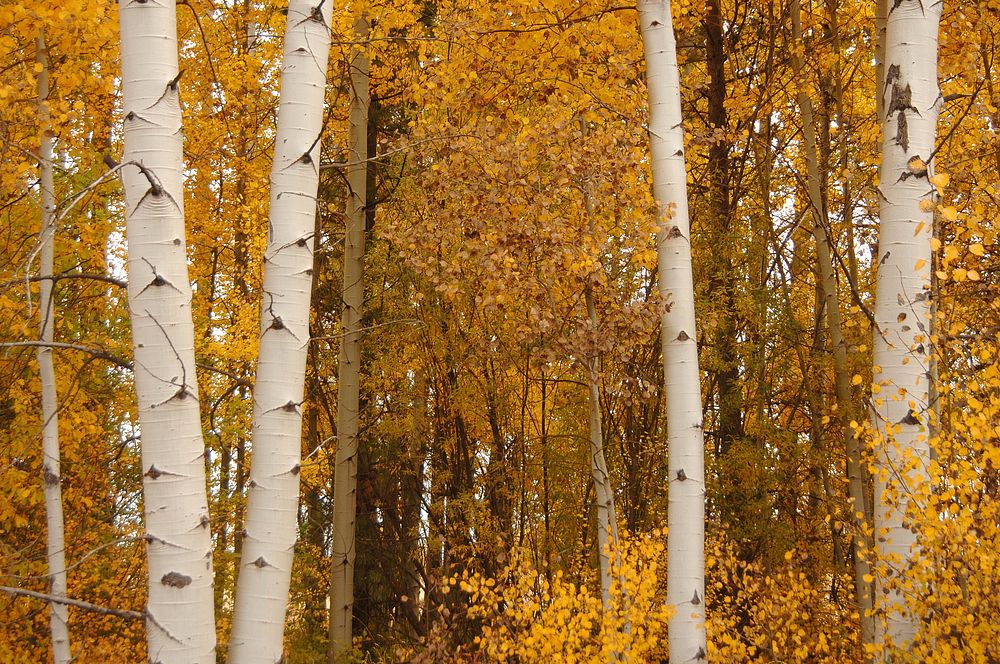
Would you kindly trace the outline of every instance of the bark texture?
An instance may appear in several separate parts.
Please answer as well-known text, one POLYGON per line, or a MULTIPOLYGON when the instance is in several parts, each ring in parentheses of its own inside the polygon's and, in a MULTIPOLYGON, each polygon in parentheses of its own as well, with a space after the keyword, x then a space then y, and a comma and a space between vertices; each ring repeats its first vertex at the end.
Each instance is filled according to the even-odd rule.
POLYGON ((667 401, 669 461, 668 466, 668 604, 676 610, 668 625, 670 661, 684 662, 707 661, 704 602, 704 526, 705 498, 703 417, 696 334, 690 237, 679 76, 669 0, 642 0, 638 3, 640 24, 644 47, 649 103, 649 130, 654 194, 659 210, 657 247, 660 294, 669 305, 662 318, 661 339, 667 401))
POLYGON ((120 5, 122 80, 124 115, 124 167, 121 172, 125 193, 128 253, 128 294, 135 355, 134 374, 140 423, 148 563, 147 643, 150 663, 214 664, 216 643, 213 598, 212 547, 205 479, 204 447, 200 423, 183 208, 183 164, 175 3, 123 0, 120 5))
POLYGON ((291 0, 287 13, 274 160, 270 177, 271 188, 268 243, 265 252, 259 351, 255 382, 251 464, 246 516, 228 662, 272 664, 282 660, 285 619, 298 525, 299 480, 301 461, 302 406, 309 341, 309 323, 317 192, 319 180, 320 147, 330 35, 332 3, 309 0, 291 0))
POLYGON ((880 621, 877 640, 901 646, 912 640, 918 628, 917 619, 907 611, 898 584, 886 584, 891 577, 899 582, 909 563, 916 536, 904 522, 911 488, 927 477, 930 331, 933 205, 921 207, 921 203, 933 197, 932 164, 940 97, 937 79, 938 28, 943 3, 899 0, 889 9, 886 25, 884 78, 877 91, 883 95, 883 142, 880 178, 881 199, 875 313, 873 392, 873 423, 876 430, 875 529, 877 552, 887 571, 879 580, 877 599, 880 621))

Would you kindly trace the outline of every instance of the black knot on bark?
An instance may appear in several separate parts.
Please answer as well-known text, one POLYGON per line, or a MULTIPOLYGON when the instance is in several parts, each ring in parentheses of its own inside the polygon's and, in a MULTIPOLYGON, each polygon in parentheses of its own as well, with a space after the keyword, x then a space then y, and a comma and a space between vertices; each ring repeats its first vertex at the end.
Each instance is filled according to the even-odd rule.
POLYGON ((676 338, 677 341, 686 341, 690 339, 690 336, 683 330, 681 330, 678 334, 676 338))
POLYGON ((701 602, 697 589, 694 592, 691 602, 694 605, 699 605, 701 602))
POLYGON ((251 564, 259 568, 263 568, 272 566, 266 560, 262 555, 255 560, 251 564))
POLYGON ((685 469, 679 469, 676 474, 677 479, 680 481, 685 481, 687 478, 686 474, 684 470, 685 469))
POLYGON ((914 425, 920 424, 920 420, 916 416, 913 410, 908 410, 907 414, 900 421, 901 424, 914 425))
POLYGON ((177 588, 184 588, 192 582, 192 578, 179 572, 173 571, 163 575, 160 582, 164 585, 177 588))
POLYGON ((46 486, 54 486, 59 484, 59 476, 54 473, 48 466, 45 466, 43 473, 43 479, 46 486))
POLYGON ((144 475, 154 480, 158 479, 159 477, 163 475, 163 472, 156 468, 155 464, 152 464, 149 469, 144 475))

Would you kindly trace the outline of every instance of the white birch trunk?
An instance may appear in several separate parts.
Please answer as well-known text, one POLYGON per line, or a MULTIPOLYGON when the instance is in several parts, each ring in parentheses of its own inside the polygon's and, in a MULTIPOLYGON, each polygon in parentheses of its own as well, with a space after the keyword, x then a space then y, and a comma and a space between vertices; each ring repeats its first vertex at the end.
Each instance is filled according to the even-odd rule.
MULTIPOLYGON (((67 578, 65 560, 65 539, 61 487, 57 386, 51 347, 39 347, 37 355, 42 393, 41 410, 43 426, 43 460, 42 469, 47 525, 47 559, 51 595, 65 598, 67 591, 67 578)), ((40 275, 53 275, 54 260, 55 206, 53 168, 53 141, 48 125, 50 117, 47 106, 49 91, 49 66, 44 37, 40 34, 37 39, 37 62, 42 66, 38 78, 39 123, 41 128, 39 156, 41 201, 42 205, 40 239, 40 275)), ((50 601, 50 628, 54 664, 67 664, 72 660, 68 622, 68 606, 50 601)), ((40 339, 43 344, 53 342, 55 309, 52 300, 53 280, 41 280, 40 285, 40 339)))
MULTIPOLYGON (((930 353, 930 305, 933 211, 921 209, 921 201, 932 199, 932 167, 929 163, 934 147, 940 97, 937 79, 937 42, 942 3, 901 0, 890 8, 887 19, 885 49, 885 80, 879 82, 878 92, 883 94, 883 156, 880 174, 881 203, 875 313, 873 382, 881 388, 873 397, 873 421, 878 434, 876 442, 875 533, 879 557, 897 575, 906 570, 916 538, 904 522, 910 486, 927 479, 928 441, 928 360, 930 353)), ((877 606, 885 612, 885 623, 879 626, 878 640, 901 646, 912 640, 918 628, 917 621, 905 608, 900 590, 887 587, 881 578, 877 606)))
POLYGON ((347 176, 349 188, 346 210, 347 224, 344 249, 342 337, 338 373, 337 448, 335 472, 332 566, 328 662, 332 664, 342 661, 351 650, 354 589, 355 537, 359 404, 359 389, 361 353, 361 329, 364 299, 365 208, 367 197, 367 133, 369 102, 369 63, 367 52, 369 25, 365 16, 355 22, 354 30, 357 43, 350 63, 351 99, 347 156, 349 163, 347 176))
POLYGON ((669 0, 640 0, 638 7, 646 63, 649 104, 649 130, 654 194, 659 210, 657 246, 660 293, 671 308, 662 317, 661 338, 667 400, 669 460, 668 465, 668 604, 676 610, 668 625, 670 661, 687 662, 707 661, 704 602, 704 468, 703 417, 696 335, 692 268, 679 76, 669 0))
POLYGON ((264 261, 259 353, 255 378, 251 468, 245 524, 228 661, 234 664, 272 664, 283 659, 283 639, 294 551, 298 530, 298 509, 303 395, 308 346, 316 204, 319 176, 320 151, 332 8, 331 1, 291 0, 287 13, 274 158, 271 175, 269 236, 264 261))
POLYGON ((175 3, 156 0, 122 0, 120 7, 121 54, 124 119, 124 161, 143 165, 122 168, 127 223, 129 304, 135 355, 135 378, 141 435, 148 564, 147 644, 149 662, 207 664, 215 662, 215 632, 213 598, 212 547, 205 479, 205 450, 202 437, 196 381, 190 283, 188 279, 183 207, 183 166, 175 3))

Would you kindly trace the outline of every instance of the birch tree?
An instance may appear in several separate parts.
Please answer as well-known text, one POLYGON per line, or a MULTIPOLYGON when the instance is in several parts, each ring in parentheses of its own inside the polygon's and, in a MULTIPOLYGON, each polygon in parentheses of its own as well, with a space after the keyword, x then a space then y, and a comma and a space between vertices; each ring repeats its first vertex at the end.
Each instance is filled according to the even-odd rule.
POLYGON ((332 566, 328 661, 332 664, 343 660, 351 650, 354 585, 356 505, 359 410, 359 389, 361 353, 361 333, 364 299, 364 266, 367 183, 369 80, 369 63, 366 43, 369 32, 368 19, 361 15, 354 24, 356 43, 350 64, 351 99, 349 121, 347 181, 349 190, 346 208, 346 227, 344 248, 342 336, 338 373, 337 432, 332 541, 332 566))
MULTIPOLYGON (((37 355, 42 393, 41 407, 43 427, 43 463, 42 474, 47 524, 47 555, 51 594, 56 597, 66 597, 67 577, 65 559, 65 540, 61 484, 57 387, 51 346, 42 345, 38 347, 37 355)), ((39 254, 41 279, 39 287, 40 342, 50 345, 54 339, 54 323, 55 311, 52 299, 53 280, 43 278, 53 275, 54 257, 55 207, 53 168, 53 138, 48 127, 49 65, 44 36, 39 34, 37 41, 37 61, 40 67, 38 78, 38 114, 41 131, 39 153, 41 209, 40 250, 39 254)), ((53 656, 56 664, 72 662, 67 605, 50 601, 50 625, 53 656)))
POLYGON ((877 636, 884 643, 900 646, 912 640, 918 629, 917 619, 906 610, 902 578, 913 553, 916 535, 905 522, 910 493, 926 476, 929 453, 928 429, 929 399, 928 359, 930 352, 931 273, 933 214, 933 156, 940 97, 937 79, 938 28, 943 4, 908 0, 897 0, 888 11, 885 42, 885 80, 878 83, 884 110, 880 197, 879 251, 876 284, 873 387, 873 418, 876 431, 875 526, 878 553, 885 566, 886 576, 879 579, 878 606, 885 618, 877 636))
POLYGON ((195 370, 194 340, 185 243, 182 138, 175 3, 126 0, 120 3, 121 58, 124 117, 124 167, 121 171, 125 194, 128 254, 128 294, 134 351, 134 377, 139 411, 148 566, 147 642, 149 662, 205 664, 215 661, 215 631, 213 597, 212 543, 206 493, 204 453, 195 370))
POLYGON ((661 343, 667 399, 668 443, 668 575, 667 604, 676 609, 668 624, 670 661, 685 662, 707 659, 704 602, 704 498, 705 494, 703 420, 697 347, 692 267, 679 75, 669 0, 640 0, 638 7, 645 58, 649 109, 649 134, 654 196, 658 207, 657 251, 660 294, 668 306, 661 320, 661 343))
POLYGON ((271 173, 269 237, 265 253, 259 351, 254 391, 253 448, 245 528, 228 659, 234 663, 260 662, 269 664, 283 660, 283 639, 295 545, 297 536, 303 393, 308 349, 316 201, 319 179, 320 146, 330 34, 331 1, 292 0, 287 13, 274 160, 271 173))

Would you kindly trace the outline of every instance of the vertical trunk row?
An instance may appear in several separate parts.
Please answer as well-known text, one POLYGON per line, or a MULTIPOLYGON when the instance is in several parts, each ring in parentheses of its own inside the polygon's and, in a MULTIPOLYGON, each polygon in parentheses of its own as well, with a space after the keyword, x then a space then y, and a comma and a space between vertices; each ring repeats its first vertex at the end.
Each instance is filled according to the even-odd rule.
POLYGON ((270 177, 270 214, 268 240, 264 260, 259 353, 255 380, 252 440, 253 454, 229 656, 229 662, 270 664, 282 660, 284 627, 298 524, 298 508, 303 396, 309 341, 309 322, 320 149, 332 3, 309 0, 291 0, 287 14, 274 159, 270 177))
MULTIPOLYGON (((47 525, 47 559, 51 594, 57 597, 65 597, 67 592, 67 578, 65 562, 65 542, 61 486, 57 388, 51 347, 39 347, 37 354, 42 392, 41 410, 43 427, 43 460, 42 469, 47 525)), ((39 154, 40 188, 42 211, 40 234, 40 275, 53 275, 54 256, 55 210, 53 167, 53 140, 48 125, 50 119, 47 104, 49 92, 48 59, 44 37, 40 34, 37 39, 37 62, 41 67, 38 77, 38 117, 41 130, 39 154)), ((52 647, 55 664, 67 664, 72 660, 68 622, 68 609, 66 605, 50 602, 50 623, 52 647)), ((40 283, 40 339, 44 344, 53 342, 55 309, 52 300, 53 280, 43 279, 40 283)))
POLYGON ((702 405, 697 352, 693 284, 679 77, 669 0, 640 0, 638 7, 646 63, 649 104, 649 129, 654 196, 658 206, 658 255, 659 289, 669 306, 662 319, 661 336, 667 403, 669 457, 668 470, 668 578, 667 603, 676 610, 668 625, 670 660, 682 663, 707 659, 704 604, 704 500, 705 492, 702 405))
POLYGON ((873 423, 877 433, 876 445, 875 528, 879 558, 884 562, 887 576, 879 579, 878 603, 886 618, 877 638, 887 644, 902 646, 911 641, 918 628, 917 619, 906 608, 902 581, 917 537, 904 522, 912 486, 926 477, 929 453, 928 422, 931 280, 933 205, 922 205, 933 198, 933 188, 928 181, 933 174, 932 162, 940 98, 937 77, 938 28, 943 4, 908 0, 896 0, 889 11, 886 25, 884 81, 879 81, 877 92, 883 96, 883 141, 880 177, 881 200, 875 312, 873 391, 873 423))
MULTIPOLYGON (((803 81, 804 67, 801 56, 793 57, 793 66, 799 76, 797 101, 802 115, 803 131, 803 145, 807 168, 806 178, 808 201, 813 222, 813 234, 816 247, 819 291, 828 324, 829 340, 834 361, 836 420, 839 424, 847 455, 852 521, 860 538, 864 538, 866 506, 858 442, 849 425, 852 406, 847 361, 847 347, 844 339, 839 302, 839 290, 833 264, 833 243, 829 228, 829 220, 822 193, 812 103, 803 81)), ((873 644, 872 595, 871 583, 865 579, 870 573, 867 546, 859 546, 864 540, 855 539, 854 573, 856 594, 861 624, 862 644, 873 644)), ((802 32, 799 0, 791 0, 792 37, 797 47, 802 46, 802 32)))
POLYGON ((361 332, 364 298, 364 261, 366 216, 368 106, 369 102, 369 63, 366 43, 369 31, 368 19, 362 16, 355 22, 354 29, 357 41, 350 65, 351 98, 348 145, 348 199, 346 207, 347 224, 344 248, 342 337, 338 373, 337 446, 334 494, 334 517, 332 541, 332 569, 328 661, 332 664, 343 660, 351 650, 354 576, 356 503, 359 411, 359 389, 361 353, 361 332))
POLYGON ((215 629, 213 600, 212 547, 206 490, 204 454, 195 371, 194 340, 185 240, 182 136, 175 4, 123 0, 120 4, 120 19, 124 130, 124 168, 121 173, 125 192, 128 253, 128 293, 135 359, 134 374, 142 442, 142 461, 148 560, 147 642, 149 662, 207 664, 215 661, 215 629))

